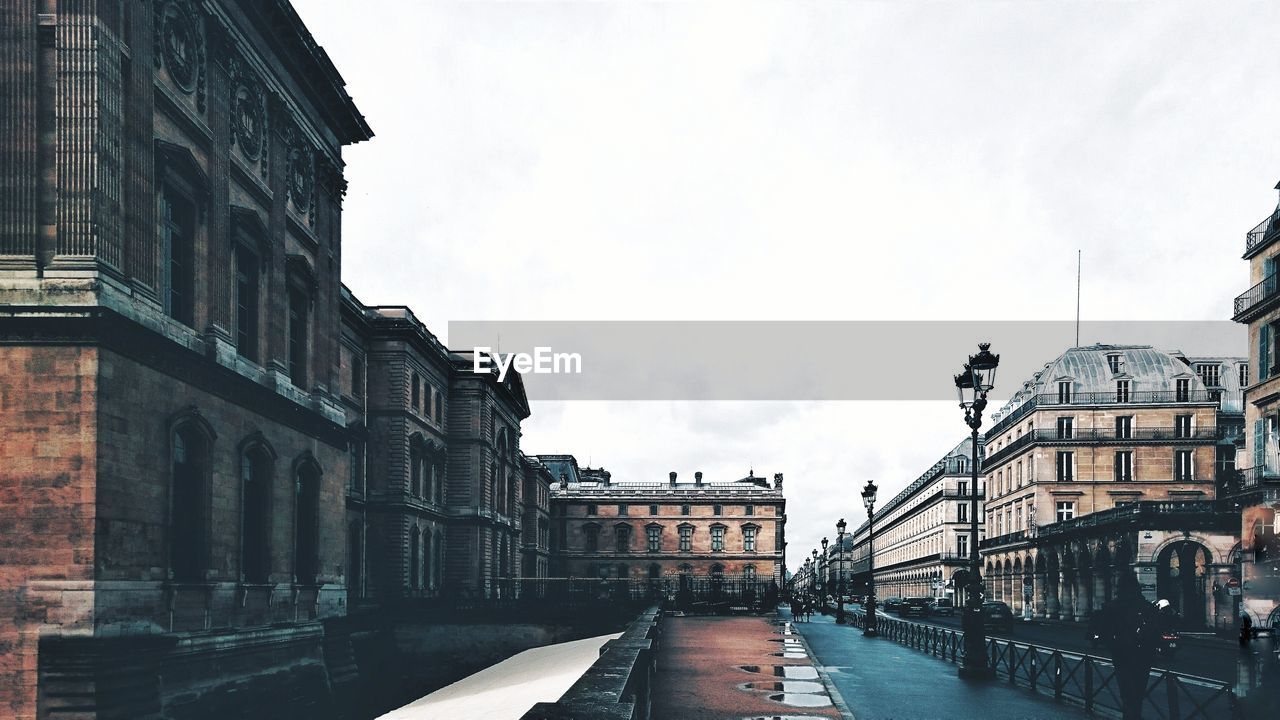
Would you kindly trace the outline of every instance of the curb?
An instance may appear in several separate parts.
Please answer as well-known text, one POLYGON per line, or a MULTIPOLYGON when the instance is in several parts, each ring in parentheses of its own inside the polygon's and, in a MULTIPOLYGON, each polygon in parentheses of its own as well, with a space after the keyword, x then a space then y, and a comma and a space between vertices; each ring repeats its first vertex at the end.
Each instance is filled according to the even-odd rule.
POLYGON ((786 620, 793 625, 793 635, 799 638, 815 668, 835 707, 846 720, 856 720, 856 717, 843 698, 823 665, 819 663, 805 636, 794 628, 794 624, 790 619, 786 620))

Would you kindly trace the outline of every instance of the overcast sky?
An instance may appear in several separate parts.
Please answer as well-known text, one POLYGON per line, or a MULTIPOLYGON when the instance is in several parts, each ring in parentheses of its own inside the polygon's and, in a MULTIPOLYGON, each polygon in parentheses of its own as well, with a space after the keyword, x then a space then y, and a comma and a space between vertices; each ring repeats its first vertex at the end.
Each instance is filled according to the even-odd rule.
MULTIPOLYGON (((1277 204, 1280 66, 1274 53, 1280 10, 1275 4, 1095 3, 468 3, 407 0, 294 0, 301 16, 331 56, 377 137, 347 150, 344 280, 366 303, 408 304, 443 337, 449 320, 831 320, 1072 319, 1075 309, 1075 251, 1084 250, 1083 317, 1098 320, 1222 320, 1248 283, 1243 236, 1277 204)), ((857 492, 866 479, 877 479, 887 499, 963 438, 966 430, 953 402, 593 402, 537 403, 523 430, 528 453, 570 452, 626 481, 662 480, 670 469, 724 479, 786 472, 791 569, 843 515, 855 526, 865 518, 857 492)), ((781 352, 762 336, 755 352, 781 352)))

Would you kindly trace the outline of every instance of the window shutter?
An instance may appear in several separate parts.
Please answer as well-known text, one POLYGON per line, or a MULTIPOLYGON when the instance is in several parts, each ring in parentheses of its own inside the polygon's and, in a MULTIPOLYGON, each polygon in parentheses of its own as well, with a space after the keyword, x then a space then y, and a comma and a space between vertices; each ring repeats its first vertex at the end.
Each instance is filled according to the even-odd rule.
POLYGON ((1254 457, 1254 467, 1262 467, 1265 462, 1265 422, 1262 418, 1255 420, 1253 445, 1254 457))
POLYGON ((1259 356, 1258 380, 1266 379, 1270 374, 1270 355, 1271 327, 1268 325, 1263 325, 1259 331, 1259 356))

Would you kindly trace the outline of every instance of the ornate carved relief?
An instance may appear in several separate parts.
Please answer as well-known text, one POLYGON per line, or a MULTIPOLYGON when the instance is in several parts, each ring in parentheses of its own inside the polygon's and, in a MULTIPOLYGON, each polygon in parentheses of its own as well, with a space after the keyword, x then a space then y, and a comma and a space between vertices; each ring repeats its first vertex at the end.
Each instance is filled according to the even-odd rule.
POLYGON ((259 171, 265 181, 267 177, 267 109, 266 94, 256 74, 237 58, 232 57, 228 64, 231 91, 230 100, 230 115, 231 144, 238 148, 245 159, 259 164, 259 171))
POLYGON ((296 128, 289 126, 283 135, 287 152, 286 175, 286 187, 290 203, 295 211, 306 218, 309 223, 314 223, 315 213, 315 152, 303 135, 296 128))
POLYGON ((155 5, 153 62, 157 68, 164 67, 174 85, 185 94, 195 94, 197 107, 202 113, 205 109, 206 85, 206 52, 204 20, 188 0, 158 0, 155 5))

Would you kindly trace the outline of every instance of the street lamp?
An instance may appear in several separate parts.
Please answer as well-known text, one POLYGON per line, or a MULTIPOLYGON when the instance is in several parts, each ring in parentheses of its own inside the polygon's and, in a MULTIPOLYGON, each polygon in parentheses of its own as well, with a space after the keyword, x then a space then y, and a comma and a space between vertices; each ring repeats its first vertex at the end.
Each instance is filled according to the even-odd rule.
POLYGON ((814 576, 813 589, 814 594, 819 600, 821 597, 821 579, 820 574, 821 570, 819 560, 818 550, 816 548, 812 550, 812 555, 814 576))
POLYGON ((830 587, 830 574, 828 548, 828 539, 824 536, 821 541, 822 554, 821 555, 823 567, 821 571, 823 578, 823 596, 821 600, 821 612, 825 616, 825 605, 826 595, 829 591, 830 587))
POLYGON ((978 528, 979 430, 982 424, 982 413, 986 406, 988 393, 994 386, 1000 356, 990 353, 990 343, 979 343, 979 354, 970 357, 962 372, 954 378, 960 405, 965 414, 965 422, 971 430, 972 446, 970 516, 970 557, 969 580, 962 622, 965 653, 958 673, 964 678, 982 680, 994 679, 995 672, 987 663, 985 636, 982 614, 983 587, 980 570, 979 535, 978 528))
POLYGON ((843 538, 847 527, 845 521, 842 517, 836 524, 838 532, 836 548, 838 553, 837 558, 837 607, 836 622, 842 625, 845 621, 843 602, 845 591, 844 585, 845 581, 843 571, 843 538))
POLYGON ((876 498, 877 486, 869 479, 861 494, 868 516, 868 590, 865 607, 866 611, 866 622, 863 635, 873 637, 878 635, 876 623, 875 607, 874 554, 874 506, 876 498))

